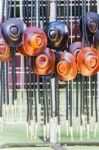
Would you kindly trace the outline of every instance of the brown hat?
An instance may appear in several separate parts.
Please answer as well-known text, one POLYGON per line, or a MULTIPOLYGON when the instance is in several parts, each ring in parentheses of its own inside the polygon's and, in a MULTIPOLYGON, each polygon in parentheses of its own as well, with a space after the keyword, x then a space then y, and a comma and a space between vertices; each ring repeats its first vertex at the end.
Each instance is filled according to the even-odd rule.
POLYGON ((75 42, 71 44, 70 44, 69 48, 69 52, 74 55, 75 59, 77 59, 78 54, 82 48, 82 42, 78 41, 76 42, 75 42))
POLYGON ((1 37, 0 39, 0 61, 4 62, 10 60, 10 59, 12 56, 12 54, 10 48, 1 37))
POLYGON ((97 73, 99 69, 99 53, 95 48, 87 47, 85 48, 84 48, 80 51, 78 55, 77 60, 78 69, 81 74, 85 76, 91 76, 97 73))
POLYGON ((46 48, 44 52, 38 55, 35 60, 35 65, 34 70, 36 74, 40 75, 44 75, 53 74, 54 73, 55 63, 55 56, 53 51, 48 48, 46 48))
POLYGON ((47 38, 44 32, 44 31, 37 27, 28 27, 24 33, 23 36, 23 44, 25 52, 28 56, 35 56, 42 52, 46 47, 47 45, 47 38))
POLYGON ((23 55, 26 56, 27 54, 26 55, 25 50, 22 44, 21 46, 17 47, 17 51, 23 55))
POLYGON ((65 51, 66 52, 62 52, 60 55, 60 60, 58 64, 57 63, 57 68, 58 76, 60 80, 66 80, 64 81, 71 80, 72 80, 76 77, 77 73, 77 67, 75 59, 73 55, 65 51))

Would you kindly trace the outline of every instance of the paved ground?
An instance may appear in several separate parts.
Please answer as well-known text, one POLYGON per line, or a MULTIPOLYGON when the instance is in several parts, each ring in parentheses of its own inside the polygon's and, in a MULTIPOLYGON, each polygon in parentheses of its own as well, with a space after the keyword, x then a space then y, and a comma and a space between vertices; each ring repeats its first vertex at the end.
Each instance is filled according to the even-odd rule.
POLYGON ((61 147, 57 145, 55 146, 52 147, 54 148, 46 147, 47 148, 43 147, 37 147, 39 148, 35 147, 29 148, 30 147, 24 148, 6 148, 3 150, 98 150, 99 148, 99 147, 91 146, 92 147, 86 146, 69 146, 61 147))
POLYGON ((99 147, 91 146, 73 146, 69 147, 71 146, 66 146, 65 148, 64 146, 65 150, 99 150, 99 147))
POLYGON ((51 147, 55 150, 64 150, 66 149, 58 144, 54 145, 51 147))
POLYGON ((54 150, 51 148, 35 148, 31 147, 33 148, 6 148, 3 150, 54 150))

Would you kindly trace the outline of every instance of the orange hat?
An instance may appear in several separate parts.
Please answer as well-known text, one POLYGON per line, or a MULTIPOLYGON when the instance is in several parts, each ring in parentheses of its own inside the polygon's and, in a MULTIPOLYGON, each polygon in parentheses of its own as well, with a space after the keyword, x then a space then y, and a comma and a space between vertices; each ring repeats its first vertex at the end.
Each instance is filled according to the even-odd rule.
POLYGON ((12 52, 11 54, 10 48, 1 37, 0 40, 0 61, 4 62, 10 60, 11 56, 12 58, 12 52))
POLYGON ((17 51, 23 55, 26 56, 25 50, 22 44, 20 47, 17 47, 17 51))
POLYGON ((43 53, 38 55, 35 60, 35 65, 34 70, 36 74, 40 75, 44 75, 53 74, 54 73, 55 61, 55 56, 53 51, 47 48, 46 48, 44 52, 43 53))
POLYGON ((28 56, 35 56, 42 52, 46 47, 47 45, 47 38, 45 34, 40 28, 36 27, 28 27, 24 33, 23 36, 23 45, 25 52, 28 56))
POLYGON ((78 55, 77 60, 78 69, 81 74, 85 76, 91 76, 97 73, 99 69, 99 53, 95 48, 87 47, 85 48, 84 48, 80 51, 78 55))
POLYGON ((73 55, 65 51, 66 52, 62 52, 60 55, 60 60, 58 64, 57 63, 57 68, 58 76, 60 80, 66 80, 64 81, 71 80, 72 80, 76 77, 77 73, 77 67, 75 59, 73 55))

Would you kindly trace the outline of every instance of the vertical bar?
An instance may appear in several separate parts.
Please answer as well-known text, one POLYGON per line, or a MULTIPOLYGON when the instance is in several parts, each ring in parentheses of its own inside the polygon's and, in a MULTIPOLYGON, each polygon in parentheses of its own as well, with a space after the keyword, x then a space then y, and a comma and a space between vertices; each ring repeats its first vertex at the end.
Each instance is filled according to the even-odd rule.
MULTIPOLYGON (((69 97, 70 101, 70 129, 71 139, 73 142, 73 122, 72 124, 73 117, 72 119, 73 116, 72 115, 73 111, 72 113, 73 109, 73 80, 68 83, 70 84, 69 88, 70 86, 69 90, 71 91, 69 95, 70 99, 69 97)), ((73 27, 73 23, 72 16, 73 12, 72 5, 72 0, 70 2, 70 14, 71 20, 70 18, 71 24, 70 25, 71 29, 70 33, 71 37, 71 44, 73 41, 73 37, 72 39, 73 35, 72 31, 73 27)))
MULTIPOLYGON (((22 119, 22 113, 23 107, 22 106, 23 98, 24 84, 24 56, 22 55, 20 55, 21 59, 20 70, 20 90, 21 88, 20 95, 20 122, 22 119)), ((19 3, 20 11, 20 19, 23 19, 23 13, 22 4, 22 0, 20 0, 20 5, 19 3)))
MULTIPOLYGON (((57 126, 57 120, 56 116, 55 119, 53 115, 53 118, 50 119, 50 142, 52 143, 56 143, 56 139, 57 133, 56 134, 57 130, 56 132, 57 128, 56 130, 57 126)), ((50 22, 55 21, 56 17, 56 0, 50 0, 50 22)), ((55 78, 53 78, 51 79, 52 91, 52 102, 53 104, 52 103, 53 108, 53 112, 55 112, 55 78)))

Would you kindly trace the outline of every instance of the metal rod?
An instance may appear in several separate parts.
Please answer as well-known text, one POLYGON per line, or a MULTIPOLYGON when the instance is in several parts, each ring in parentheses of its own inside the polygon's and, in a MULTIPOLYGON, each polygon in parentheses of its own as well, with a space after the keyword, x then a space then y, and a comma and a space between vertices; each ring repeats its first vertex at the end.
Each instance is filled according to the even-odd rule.
MULTIPOLYGON (((66 134, 68 137, 69 133, 69 83, 70 82, 66 81, 66 134)), ((64 20, 66 23, 66 15, 67 17, 67 26, 69 26, 69 2, 70 1, 66 0, 64 2, 64 20)), ((67 49, 69 44, 69 42, 67 45, 67 49)))
MULTIPOLYGON (((30 119, 29 112, 29 108, 30 110, 29 105, 29 99, 28 86, 28 80, 27 67, 27 58, 28 57, 24 56, 24 68, 25 82, 26 95, 27 103, 27 137, 29 134, 28 130, 29 122, 29 117, 30 119)), ((26 8, 26 2, 27 1, 23 0, 23 19, 26 24, 27 22, 27 20, 26 15, 27 17, 26 8)))
POLYGON ((96 137, 97 126, 98 122, 98 105, 97 92, 97 73, 94 77, 95 87, 95 130, 94 137, 96 137))
POLYGON ((42 84, 43 88, 43 98, 44 112, 44 124, 43 128, 44 136, 44 141, 46 141, 46 122, 47 124, 46 116, 47 118, 46 113, 46 103, 45 90, 45 79, 44 78, 46 77, 42 76, 42 80, 43 86, 42 84))
MULTIPOLYGON (((72 91, 73 87, 73 80, 69 82, 69 95, 70 109, 70 132, 72 142, 73 140, 73 116, 72 118, 73 111, 72 106, 73 108, 73 89, 72 91)), ((72 0, 70 3, 71 4, 70 11, 70 17, 71 15, 70 23, 71 21, 70 26, 70 33, 71 37, 73 36, 72 27, 73 29, 73 24, 72 15, 73 11, 72 6, 72 0)), ((71 39, 70 41, 72 44, 73 41, 72 37, 71 39)), ((68 5, 69 5, 69 0, 68 1, 68 5)), ((69 12, 68 13, 69 15, 69 12)))
MULTIPOLYGON (((16 82, 16 48, 15 47, 11 47, 12 55, 12 91, 13 89, 12 98, 12 115, 14 111, 14 116, 13 117, 17 116, 16 115, 16 109, 17 97, 16 84, 17 80, 16 82)), ((14 12, 13 17, 16 18, 16 0, 14 0, 14 12)))

